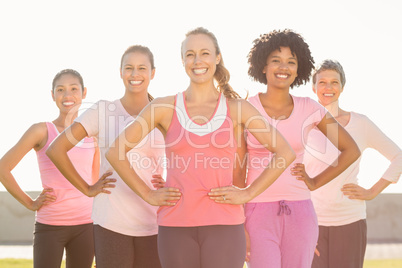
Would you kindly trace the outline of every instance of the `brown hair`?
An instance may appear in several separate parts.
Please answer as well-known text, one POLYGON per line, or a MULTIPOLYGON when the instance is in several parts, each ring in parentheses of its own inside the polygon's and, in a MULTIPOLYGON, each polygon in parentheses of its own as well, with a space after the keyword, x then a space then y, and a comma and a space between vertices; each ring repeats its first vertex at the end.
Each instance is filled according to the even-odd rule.
MULTIPOLYGON (((130 53, 134 53, 136 52, 141 53, 148 56, 148 57, 150 61, 152 70, 156 69, 155 68, 154 62, 154 58, 153 54, 148 47, 147 47, 140 45, 135 45, 128 47, 121 57, 121 63, 120 68, 122 68, 123 60, 126 55, 130 53)), ((149 101, 152 101, 154 99, 148 92, 148 97, 149 101)))
MULTIPOLYGON (((239 94, 233 90, 233 88, 229 85, 230 75, 229 71, 225 68, 222 55, 219 47, 218 42, 214 34, 203 27, 199 27, 195 29, 188 32, 185 36, 188 37, 191 35, 203 34, 209 37, 213 41, 216 51, 216 55, 221 55, 221 59, 219 63, 216 67, 216 72, 215 70, 214 78, 217 83, 217 89, 222 93, 229 99, 235 99, 240 98, 239 94)), ((183 47, 184 40, 182 44, 183 47)))
POLYGON ((82 87, 82 92, 84 89, 84 84, 83 79, 79 72, 76 71, 72 69, 65 69, 60 71, 55 75, 55 76, 52 82, 52 90, 53 92, 56 85, 56 81, 61 78, 60 77, 64 75, 69 74, 78 78, 79 82, 80 83, 82 87))

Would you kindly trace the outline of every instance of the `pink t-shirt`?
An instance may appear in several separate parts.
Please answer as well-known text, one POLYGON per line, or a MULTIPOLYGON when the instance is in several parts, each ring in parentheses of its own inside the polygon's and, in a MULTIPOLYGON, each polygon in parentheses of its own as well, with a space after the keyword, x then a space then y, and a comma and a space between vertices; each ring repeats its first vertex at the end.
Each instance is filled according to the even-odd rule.
MULTIPOLYGON (((36 213, 36 221, 43 224, 54 225, 65 225, 67 226, 91 223, 92 199, 84 195, 71 184, 60 172, 47 156, 45 153, 50 144, 59 134, 56 127, 53 123, 46 122, 48 133, 48 138, 45 146, 40 150, 36 152, 43 188, 53 188, 56 197, 56 201, 41 207, 36 213)), ((92 184, 92 175, 95 150, 94 145, 94 140, 90 138, 86 138, 69 151, 68 155, 77 171, 88 184, 92 184)))
POLYGON ((162 226, 173 226, 182 227, 216 225, 235 225, 244 223, 244 215, 243 206, 217 203, 209 198, 208 193, 212 188, 232 185, 233 179, 233 170, 234 158, 237 146, 234 137, 232 121, 229 114, 226 98, 221 94, 213 116, 206 124, 195 123, 189 116, 186 109, 184 93, 179 93, 176 97, 174 114, 165 138, 167 163, 167 176, 166 187, 175 187, 180 189, 182 196, 175 206, 162 206, 158 212, 158 224, 162 226))
MULTIPOLYGON (((249 98, 249 102, 255 106, 258 110, 268 121, 272 125, 281 133, 290 145, 296 154, 296 158, 293 163, 302 163, 308 134, 322 119, 327 112, 325 108, 315 101, 307 97, 300 97, 292 96, 294 104, 293 110, 290 116, 284 120, 271 118, 265 111, 262 105, 258 94, 249 98)), ((249 202, 271 202, 283 200, 295 201, 296 200, 305 200, 310 199, 310 191, 303 181, 298 180, 290 173, 291 164, 272 185, 261 194, 249 202)), ((263 147, 252 134, 247 131, 247 148, 249 156, 248 161, 247 185, 250 185, 262 172, 271 160, 272 153, 263 147)))

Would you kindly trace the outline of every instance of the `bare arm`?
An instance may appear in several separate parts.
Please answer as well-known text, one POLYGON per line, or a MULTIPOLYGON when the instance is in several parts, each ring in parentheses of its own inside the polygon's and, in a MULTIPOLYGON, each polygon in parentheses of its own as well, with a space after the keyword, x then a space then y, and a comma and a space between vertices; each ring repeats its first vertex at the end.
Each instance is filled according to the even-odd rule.
POLYGON ((317 127, 328 139, 340 152, 338 158, 319 174, 315 178, 311 178, 306 174, 303 163, 296 163, 292 169, 292 174, 296 176, 297 179, 304 181, 310 190, 315 190, 324 185, 339 175, 360 157, 361 153, 357 145, 353 139, 345 129, 328 113, 327 113, 317 126, 317 127))
POLYGON ((55 201, 56 197, 52 194, 53 190, 52 188, 43 189, 39 197, 34 200, 21 189, 11 172, 26 154, 32 149, 40 150, 47 142, 47 129, 45 123, 39 123, 30 127, 21 138, 14 147, 11 148, 0 160, 0 181, 11 195, 23 205, 27 208, 34 211, 39 210, 42 206, 55 201))
POLYGON ((106 158, 123 180, 137 195, 150 204, 158 206, 165 205, 175 205, 180 198, 180 193, 178 189, 174 188, 162 188, 155 190, 150 189, 143 180, 142 180, 131 166, 126 156, 127 152, 133 148, 138 144, 157 126, 163 133, 167 130, 166 117, 173 112, 170 110, 174 107, 169 103, 165 103, 166 98, 161 99, 156 99, 144 108, 134 121, 129 125, 125 129, 117 138, 109 148, 106 154, 106 158))
POLYGON ((238 147, 235 156, 235 158, 233 176, 233 185, 240 188, 245 188, 246 186, 247 161, 247 151, 246 138, 246 134, 243 127, 239 126, 238 129, 237 139, 237 143, 238 147))
POLYGON ((231 114, 234 120, 234 125, 239 124, 243 125, 265 148, 274 154, 273 158, 265 169, 255 181, 248 187, 242 190, 231 187, 223 187, 214 189, 213 188, 209 194, 213 200, 220 203, 239 204, 243 204, 253 199, 267 189, 286 169, 295 159, 295 154, 290 146, 281 134, 271 125, 266 121, 256 108, 246 101, 240 100, 234 102, 235 107, 231 106, 231 114))
POLYGON ((95 196, 100 193, 111 193, 107 189, 115 186, 111 183, 117 180, 106 178, 112 174, 111 172, 103 175, 95 185, 88 185, 86 181, 82 178, 75 168, 68 156, 67 152, 75 146, 80 141, 87 136, 87 134, 84 128, 80 123, 74 122, 71 126, 61 133, 53 142, 49 147, 46 152, 47 155, 67 180, 84 194, 90 197, 95 196))

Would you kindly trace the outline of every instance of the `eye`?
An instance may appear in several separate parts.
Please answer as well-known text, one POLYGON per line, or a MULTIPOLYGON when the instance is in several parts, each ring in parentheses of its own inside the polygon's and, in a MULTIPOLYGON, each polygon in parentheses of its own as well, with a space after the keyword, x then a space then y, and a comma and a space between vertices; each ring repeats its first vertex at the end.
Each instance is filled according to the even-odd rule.
POLYGON ((188 53, 187 52, 186 57, 190 57, 194 55, 193 53, 188 53))
POLYGON ((63 88, 57 88, 56 91, 58 92, 62 92, 63 90, 63 88))
POLYGON ((146 68, 144 67, 139 67, 139 70, 146 70, 146 68))
POLYGON ((294 61, 290 61, 289 64, 294 65, 296 65, 296 62, 294 61))
POLYGON ((71 89, 74 91, 79 89, 75 87, 74 87, 71 89))
POLYGON ((133 68, 131 67, 125 67, 125 70, 131 70, 133 68))
POLYGON ((209 55, 209 52, 203 52, 203 55, 209 55))

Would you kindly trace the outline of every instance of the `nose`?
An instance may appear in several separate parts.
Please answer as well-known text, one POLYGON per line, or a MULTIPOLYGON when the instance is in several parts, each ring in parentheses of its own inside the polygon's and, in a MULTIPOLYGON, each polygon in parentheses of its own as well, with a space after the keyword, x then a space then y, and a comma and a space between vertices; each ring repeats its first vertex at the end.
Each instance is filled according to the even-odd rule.
POLYGON ((64 97, 67 97, 73 95, 72 90, 64 90, 64 97))
POLYGON ((280 62, 279 68, 282 69, 289 69, 289 67, 287 63, 286 62, 282 62, 281 64, 280 62))
POLYGON ((327 89, 331 89, 332 87, 331 83, 325 83, 325 88, 327 89))
POLYGON ((199 62, 201 62, 200 56, 199 55, 195 55, 194 58, 194 62, 195 64, 199 62))

